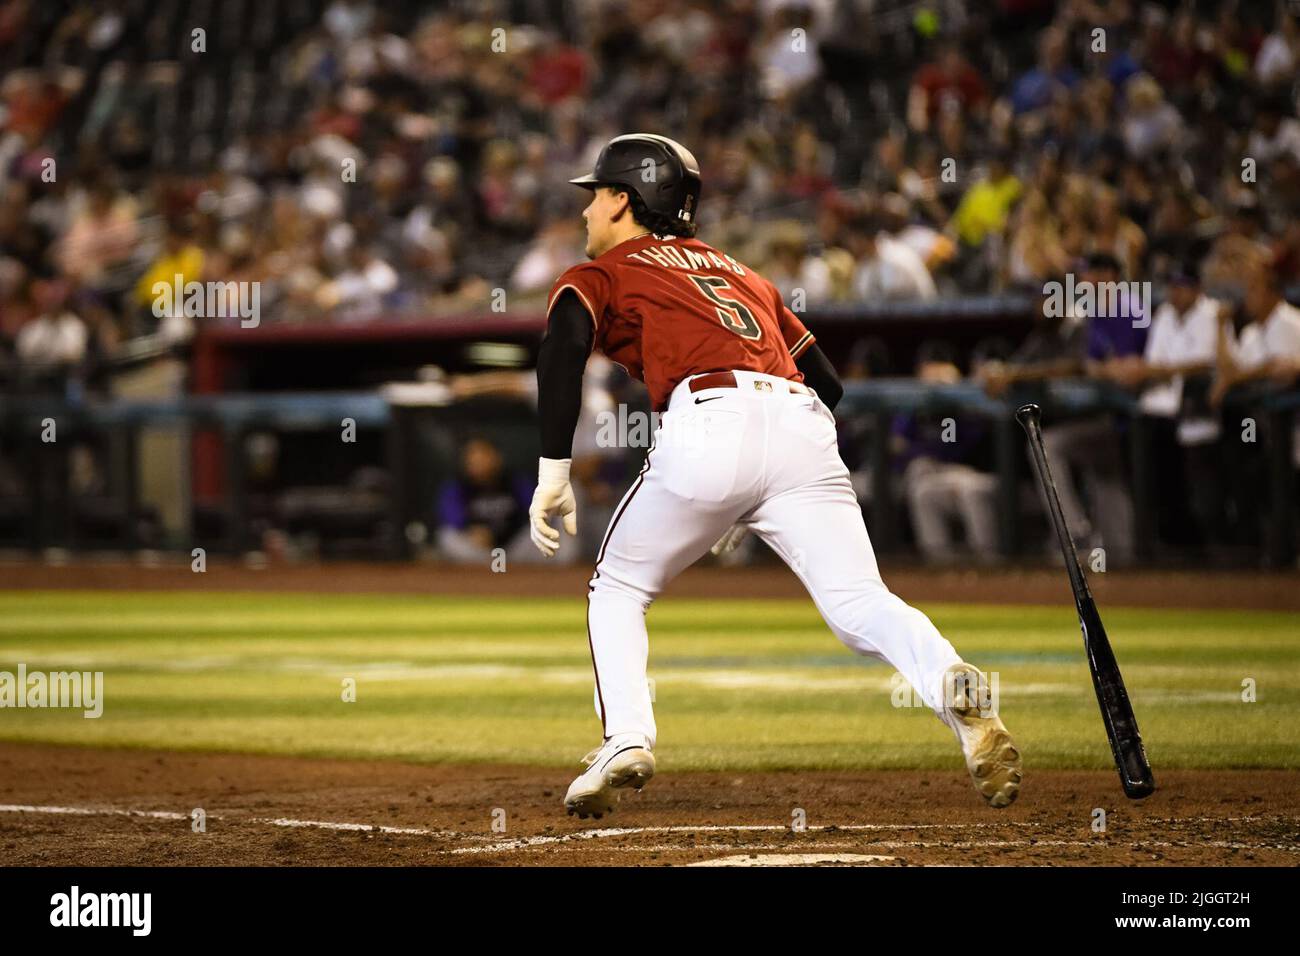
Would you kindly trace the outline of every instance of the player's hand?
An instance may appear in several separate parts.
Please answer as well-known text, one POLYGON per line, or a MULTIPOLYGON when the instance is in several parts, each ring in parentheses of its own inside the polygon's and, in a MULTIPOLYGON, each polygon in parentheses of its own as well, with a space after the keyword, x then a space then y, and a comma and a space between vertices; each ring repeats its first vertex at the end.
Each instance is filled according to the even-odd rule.
POLYGON ((554 556, 560 544, 560 533, 549 524, 549 519, 556 514, 561 516, 564 529, 571 537, 577 534, 576 504, 569 476, 571 459, 560 460, 541 458, 539 462, 539 479, 529 510, 531 540, 546 558, 554 556))
POLYGON ((744 525, 739 523, 732 526, 711 548, 711 553, 717 556, 728 554, 737 548, 748 532, 748 528, 744 525))

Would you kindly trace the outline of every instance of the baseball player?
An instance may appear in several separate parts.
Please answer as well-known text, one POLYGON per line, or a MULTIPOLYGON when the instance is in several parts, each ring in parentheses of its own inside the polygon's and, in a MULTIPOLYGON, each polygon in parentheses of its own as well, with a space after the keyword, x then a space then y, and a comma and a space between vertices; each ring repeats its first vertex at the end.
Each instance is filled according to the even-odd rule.
POLYGON ((530 514, 532 540, 545 556, 555 555, 562 538, 549 519, 559 517, 567 534, 576 535, 577 517, 569 473, 573 434, 579 416, 585 363, 595 348, 645 383, 661 419, 643 468, 611 518, 589 585, 587 623, 603 742, 584 759, 588 769, 567 789, 565 807, 582 818, 613 812, 623 788, 640 789, 655 773, 656 729, 646 675, 648 648, 645 612, 669 581, 707 552, 732 548, 747 530, 758 534, 799 576, 831 630, 852 650, 892 664, 956 735, 977 791, 995 808, 1014 801, 1021 781, 1021 759, 1001 719, 982 696, 983 674, 962 660, 926 616, 890 592, 882 580, 847 470, 838 453, 833 409, 843 392, 832 365, 771 283, 726 254, 694 238, 701 186, 698 163, 686 148, 662 135, 632 134, 616 137, 601 150, 593 173, 570 181, 593 194, 584 214, 589 262, 565 270, 552 289, 538 367, 542 457, 530 514))

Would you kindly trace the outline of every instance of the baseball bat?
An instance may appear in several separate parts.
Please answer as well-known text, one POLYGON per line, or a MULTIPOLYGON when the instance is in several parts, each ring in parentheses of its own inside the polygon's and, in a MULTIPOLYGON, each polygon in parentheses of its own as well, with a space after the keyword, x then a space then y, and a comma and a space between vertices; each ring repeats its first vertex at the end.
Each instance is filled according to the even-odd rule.
POLYGON ((1141 739, 1136 719, 1115 657, 1081 566, 1061 508, 1057 490, 1046 458, 1040 426, 1040 407, 1031 403, 1020 407, 1014 415, 1027 434, 1036 475, 1047 501, 1050 517, 1064 557, 1080 623, 1085 650, 1102 716, 1124 792, 1132 800, 1150 795, 1154 789, 1153 775, 1141 739))

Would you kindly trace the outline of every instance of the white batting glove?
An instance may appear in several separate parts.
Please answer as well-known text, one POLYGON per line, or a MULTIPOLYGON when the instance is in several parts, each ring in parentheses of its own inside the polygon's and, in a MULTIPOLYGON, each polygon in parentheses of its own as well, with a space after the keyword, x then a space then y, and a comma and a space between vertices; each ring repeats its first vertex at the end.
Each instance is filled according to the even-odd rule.
POLYGON ((748 527, 737 522, 711 547, 711 553, 718 557, 735 550, 748 533, 748 527))
POLYGON ((564 529, 571 537, 577 534, 576 505, 569 475, 571 459, 560 460, 540 458, 538 483, 529 510, 531 540, 543 555, 548 558, 554 556, 560 544, 560 533, 549 524, 549 519, 556 514, 561 516, 564 529))

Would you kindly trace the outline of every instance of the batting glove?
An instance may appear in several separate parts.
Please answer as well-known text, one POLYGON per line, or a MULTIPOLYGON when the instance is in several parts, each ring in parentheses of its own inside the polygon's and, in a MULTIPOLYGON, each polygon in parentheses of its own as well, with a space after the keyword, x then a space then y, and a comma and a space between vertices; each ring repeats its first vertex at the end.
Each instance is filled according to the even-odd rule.
POLYGON ((711 549, 711 553, 718 557, 735 550, 748 533, 747 526, 737 523, 730 528, 715 544, 711 549))
POLYGON ((564 529, 571 537, 577 534, 576 505, 569 475, 571 459, 560 460, 540 458, 538 483, 529 510, 531 540, 546 558, 552 557, 558 549, 561 537, 559 532, 549 524, 549 519, 556 514, 561 516, 564 529))

